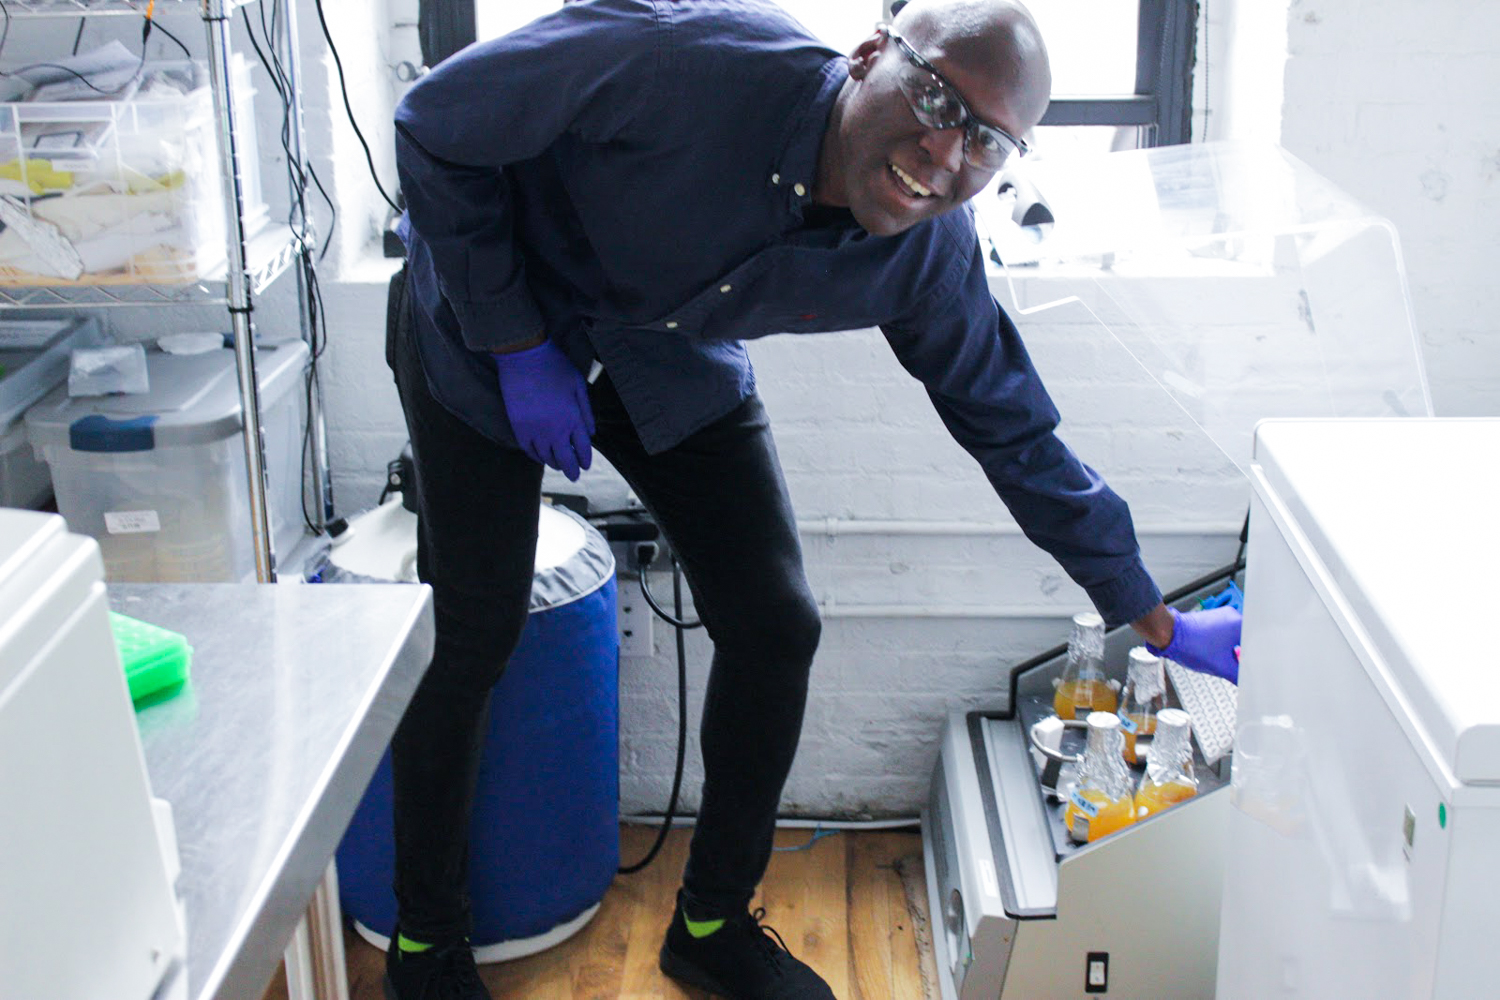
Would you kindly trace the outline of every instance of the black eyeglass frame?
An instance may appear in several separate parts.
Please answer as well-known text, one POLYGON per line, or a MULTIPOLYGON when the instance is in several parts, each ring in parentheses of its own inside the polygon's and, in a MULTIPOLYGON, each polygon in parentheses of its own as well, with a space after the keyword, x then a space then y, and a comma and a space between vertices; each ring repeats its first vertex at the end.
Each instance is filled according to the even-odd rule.
POLYGON ((902 92, 918 121, 925 126, 937 130, 964 127, 964 159, 972 166, 987 170, 998 170, 1009 160, 1009 153, 997 163, 976 162, 970 156, 971 140, 975 134, 987 130, 1000 136, 1015 148, 1017 156, 1025 156, 1032 150, 1027 143, 1002 128, 985 122, 973 113, 956 86, 949 81, 901 35, 888 23, 877 24, 877 30, 896 43, 911 64, 931 75, 936 85, 952 95, 963 115, 959 120, 947 123, 938 122, 919 109, 903 87, 902 92))

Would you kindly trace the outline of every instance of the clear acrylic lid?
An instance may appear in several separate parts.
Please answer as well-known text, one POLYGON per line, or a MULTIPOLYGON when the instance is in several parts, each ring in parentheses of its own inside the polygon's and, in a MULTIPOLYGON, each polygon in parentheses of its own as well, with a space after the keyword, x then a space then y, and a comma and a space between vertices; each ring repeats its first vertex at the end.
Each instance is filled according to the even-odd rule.
POLYGON ((1146 379, 1243 472, 1251 459, 1254 424, 1267 417, 1395 417, 1432 415, 1430 405, 1395 228, 1294 157, 1272 144, 1218 143, 1157 148, 1070 159, 1024 161, 1024 177, 1048 204, 1055 224, 1022 230, 988 191, 976 199, 981 229, 990 236, 1004 274, 996 293, 1024 329, 1032 321, 1091 325, 1126 351, 1146 379))

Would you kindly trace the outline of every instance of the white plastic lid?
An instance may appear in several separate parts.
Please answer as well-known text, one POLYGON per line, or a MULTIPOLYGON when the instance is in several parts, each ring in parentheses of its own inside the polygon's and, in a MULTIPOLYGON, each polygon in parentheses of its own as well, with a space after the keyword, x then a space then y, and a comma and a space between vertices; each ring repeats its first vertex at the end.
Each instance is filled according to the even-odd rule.
MULTIPOLYGON (((211 443, 239 434, 243 423, 234 350, 227 346, 213 351, 191 355, 172 355, 153 348, 146 351, 150 392, 139 394, 69 398, 64 387, 58 387, 25 414, 32 445, 95 452, 128 452, 211 443)), ((254 351, 260 408, 264 413, 297 386, 308 356, 307 346, 301 340, 259 347, 254 351)))
POLYGON ((1495 517, 1495 496, 1500 493, 1500 419, 1431 419, 1423 420, 1268 421, 1257 429, 1255 457, 1260 470, 1329 574, 1377 654, 1400 703, 1392 710, 1412 719, 1460 782, 1500 782, 1500 699, 1496 699, 1495 640, 1476 618, 1496 605, 1495 567, 1500 564, 1500 524, 1495 517))

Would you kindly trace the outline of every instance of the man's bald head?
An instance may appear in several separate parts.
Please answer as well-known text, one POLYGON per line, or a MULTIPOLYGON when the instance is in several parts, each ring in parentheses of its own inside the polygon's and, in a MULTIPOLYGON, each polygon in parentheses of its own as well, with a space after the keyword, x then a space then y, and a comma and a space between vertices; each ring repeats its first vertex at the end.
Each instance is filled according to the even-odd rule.
POLYGON ((920 50, 934 52, 991 66, 996 80, 1014 95, 1013 113, 1026 119, 1023 128, 1028 130, 1040 121, 1049 101, 1051 88, 1050 62, 1039 30, 1028 9, 1013 0, 914 0, 900 9, 892 24, 920 50))

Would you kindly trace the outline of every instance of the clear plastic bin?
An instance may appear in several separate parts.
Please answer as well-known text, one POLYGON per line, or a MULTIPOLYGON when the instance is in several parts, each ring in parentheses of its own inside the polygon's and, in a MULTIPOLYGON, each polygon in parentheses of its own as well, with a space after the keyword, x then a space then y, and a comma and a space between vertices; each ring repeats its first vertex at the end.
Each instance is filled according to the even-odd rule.
MULTIPOLYGON (((152 62, 120 99, 15 102, 0 104, 0 222, 0 286, 91 284, 183 284, 207 278, 222 267, 226 250, 226 219, 212 97, 204 65, 187 62, 152 62)), ((251 228, 264 222, 267 213, 260 194, 250 67, 238 57, 232 66, 245 214, 251 228)))
POLYGON ((0 321, 0 429, 15 423, 29 406, 68 377, 70 352, 75 348, 93 346, 102 342, 103 336, 97 318, 90 316, 50 320, 0 321))
POLYGON ((9 425, 0 425, 0 507, 40 509, 52 495, 52 486, 46 465, 37 459, 29 446, 25 427, 22 422, 16 421, 9 425))
MULTIPOLYGON (((25 417, 30 440, 50 468, 58 507, 71 529, 98 539, 110 582, 236 582, 254 579, 254 551, 234 351, 226 347, 195 355, 169 355, 153 349, 146 352, 151 391, 141 395, 69 398, 62 387, 34 406, 25 417)), ((272 540, 282 555, 294 548, 303 533, 301 474, 302 378, 308 354, 302 341, 256 349, 256 362, 268 484, 267 503, 272 540)))
POLYGON ((102 338, 96 317, 76 317, 60 319, 0 322, 0 507, 39 508, 52 496, 52 486, 46 465, 33 454, 22 418, 27 408, 66 379, 71 348, 98 344, 102 338))

